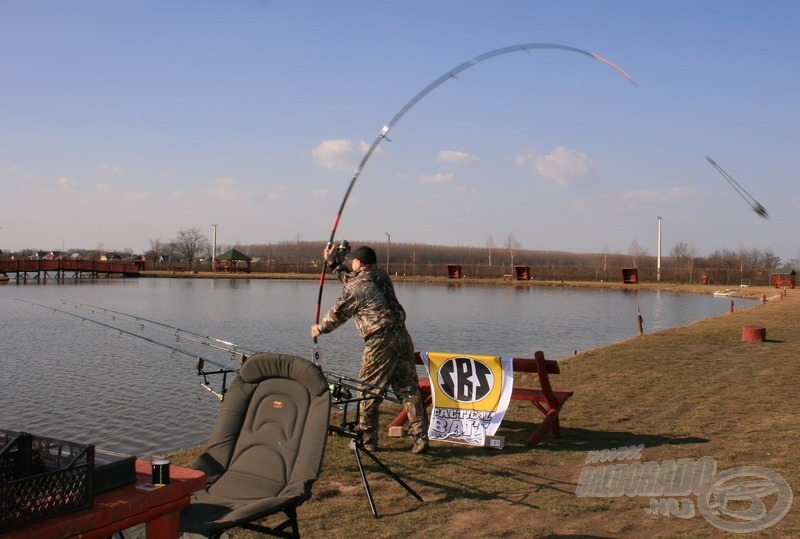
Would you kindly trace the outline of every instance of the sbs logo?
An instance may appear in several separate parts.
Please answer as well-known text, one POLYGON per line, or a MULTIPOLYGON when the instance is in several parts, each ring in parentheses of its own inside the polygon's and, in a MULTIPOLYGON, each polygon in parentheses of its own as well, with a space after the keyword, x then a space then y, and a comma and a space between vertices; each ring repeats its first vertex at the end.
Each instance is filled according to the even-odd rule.
POLYGON ((462 357, 453 357, 443 363, 438 372, 438 381, 441 389, 448 397, 458 402, 467 403, 477 402, 488 396, 495 384, 494 376, 492 370, 485 364, 472 358, 462 357))

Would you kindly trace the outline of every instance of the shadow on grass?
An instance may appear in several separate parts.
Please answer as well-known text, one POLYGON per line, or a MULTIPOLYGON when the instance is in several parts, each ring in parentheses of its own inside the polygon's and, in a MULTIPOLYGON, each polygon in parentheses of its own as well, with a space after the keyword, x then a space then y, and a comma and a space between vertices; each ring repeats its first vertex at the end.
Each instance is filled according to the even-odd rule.
MULTIPOLYGON (((515 505, 541 509, 540 505, 534 502, 535 494, 543 490, 557 491, 566 494, 574 494, 576 484, 530 471, 523 466, 492 458, 494 456, 503 456, 503 452, 493 449, 437 444, 425 457, 415 457, 412 462, 405 457, 406 451, 380 450, 381 458, 400 477, 415 489, 423 487, 423 491, 435 491, 435 502, 462 500, 484 501, 495 500, 504 500, 515 505)), ((385 485, 391 482, 391 478, 371 462, 363 461, 370 483, 381 481, 385 485)), ((383 514, 388 515, 412 512, 419 508, 398 506, 384 509, 383 514)), ((391 488, 401 488, 396 484, 391 488)))
POLYGON ((607 539, 613 536, 582 535, 584 534, 550 534, 548 535, 541 536, 541 539, 607 539))
MULTIPOLYGON (((423 456, 410 456, 407 446, 382 448, 378 455, 393 471, 415 488, 422 486, 437 492, 436 498, 439 502, 469 499, 477 501, 502 500, 515 505, 537 509, 545 509, 549 502, 536 495, 548 492, 574 496, 577 478, 563 468, 579 467, 586 457, 587 451, 633 446, 642 444, 646 447, 708 443, 708 439, 692 436, 659 435, 620 431, 596 431, 578 428, 562 428, 560 439, 546 438, 533 448, 526 447, 525 442, 531 430, 531 423, 506 421, 497 434, 505 436, 506 446, 501 450, 441 442, 432 444, 431 451, 423 456), (556 455, 563 456, 554 462, 548 463, 556 455)), ((363 463, 371 480, 381 478, 392 480, 367 458, 363 463)), ((416 508, 392 507, 384 510, 385 515, 413 512, 416 508)))
POLYGON ((680 436, 665 434, 648 434, 626 431, 591 430, 580 428, 561 428, 561 438, 553 439, 548 435, 537 445, 532 448, 525 447, 525 442, 531 429, 530 423, 510 421, 504 421, 502 430, 497 433, 506 436, 505 452, 538 450, 545 451, 586 451, 617 448, 643 444, 647 447, 708 443, 710 439, 694 436, 680 436))

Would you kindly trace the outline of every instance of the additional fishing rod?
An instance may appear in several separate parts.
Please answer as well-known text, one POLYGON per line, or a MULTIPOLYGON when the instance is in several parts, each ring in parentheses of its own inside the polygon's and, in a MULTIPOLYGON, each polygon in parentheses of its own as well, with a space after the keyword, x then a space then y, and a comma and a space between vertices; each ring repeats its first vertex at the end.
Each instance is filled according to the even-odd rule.
POLYGON ((379 397, 395 403, 401 403, 400 397, 389 395, 389 386, 379 386, 368 383, 358 379, 327 371, 322 372, 328 382, 331 390, 331 393, 335 400, 347 400, 352 398, 352 394, 350 390, 354 390, 364 395, 370 395, 373 397, 379 397))
MULTIPOLYGON (((62 303, 89 310, 94 315, 98 311, 116 320, 116 316, 124 317, 137 324, 141 330, 148 329, 173 336, 179 340, 181 339, 233 354, 238 354, 242 356, 243 362, 247 357, 242 350, 251 355, 259 352, 244 346, 217 338, 205 336, 198 333, 152 320, 136 315, 115 310, 109 308, 74 302, 62 299, 62 303), (193 339, 185 336, 185 334, 199 337, 206 340, 193 339), (213 343, 222 343, 228 346, 218 346, 213 343), (143 323, 143 321, 148 322, 154 326, 143 323)), ((384 396, 390 401, 401 402, 387 395, 388 388, 371 384, 358 379, 329 371, 322 371, 324 375, 332 385, 340 385, 363 392, 369 392, 384 396)))
POLYGON ((237 369, 231 367, 213 360, 207 359, 174 346, 169 345, 134 332, 88 317, 72 312, 54 307, 24 300, 16 298, 19 301, 34 306, 50 310, 80 319, 82 321, 87 321, 95 324, 115 331, 121 334, 126 334, 164 348, 169 349, 173 353, 183 354, 196 360, 196 367, 199 375, 203 376, 203 381, 200 385, 216 396, 219 400, 223 400, 227 387, 227 374, 237 372, 237 369), (223 377, 221 389, 218 393, 212 389, 206 376, 222 374, 223 377), (212 371, 205 370, 206 363, 216 366, 220 370, 212 371))
MULTIPOLYGON (((69 311, 50 306, 19 299, 17 301, 74 317, 82 321, 86 321, 122 334, 129 335, 169 350, 192 358, 196 360, 197 374, 204 377, 200 385, 219 399, 223 401, 227 386, 227 375, 236 373, 238 369, 217 361, 209 359, 127 329, 69 311), (211 386, 207 376, 223 375, 221 389, 218 393, 211 386), (218 370, 205 370, 206 363, 215 366, 218 370)), ((199 336, 201 334, 178 328, 160 322, 107 308, 63 300, 62 304, 83 308, 96 315, 98 311, 107 316, 111 316, 114 321, 120 322, 113 316, 118 315, 137 325, 140 330, 149 330, 167 334, 190 342, 233 354, 240 354, 242 363, 249 357, 240 351, 244 350, 251 355, 259 352, 254 349, 212 337, 201 337, 220 343, 225 343, 233 348, 227 348, 166 331, 164 328, 171 329, 184 334, 199 336), (151 325, 142 323, 146 319, 151 325)), ((351 398, 351 390, 373 397, 380 397, 390 402, 399 403, 400 399, 389 393, 389 387, 375 385, 344 375, 327 371, 322 371, 333 391, 337 392, 340 398, 351 398)))
POLYGON ((231 342, 197 333, 135 315, 113 310, 108 308, 62 300, 62 303, 85 309, 95 314, 95 310, 116 320, 117 315, 123 317, 129 321, 137 324, 142 330, 147 329, 174 336, 178 340, 182 339, 214 349, 230 353, 232 360, 238 355, 243 363, 247 356, 258 352, 231 342))
MULTIPOLYGON (((493 50, 475 57, 463 63, 448 71, 424 88, 399 110, 389 122, 382 127, 377 136, 362 158, 355 170, 333 222, 330 237, 328 244, 332 246, 345 207, 356 182, 366 164, 382 140, 386 138, 388 133, 401 118, 414 106, 427 95, 446 81, 457 78, 456 75, 479 63, 501 55, 520 51, 529 52, 536 49, 543 49, 558 50, 582 54, 599 61, 613 68, 631 82, 635 84, 635 80, 622 69, 610 61, 596 54, 575 47, 553 44, 534 43, 516 45, 493 50)), ((319 323, 325 276, 328 266, 327 261, 323 261, 322 270, 320 275, 318 296, 315 317, 315 323, 319 323)), ((314 338, 314 361, 319 363, 320 357, 316 338, 314 338)))
POLYGON ((719 172, 748 204, 755 213, 761 217, 769 220, 770 218, 765 207, 758 202, 713 160, 709 156, 705 156, 706 160, 719 172))

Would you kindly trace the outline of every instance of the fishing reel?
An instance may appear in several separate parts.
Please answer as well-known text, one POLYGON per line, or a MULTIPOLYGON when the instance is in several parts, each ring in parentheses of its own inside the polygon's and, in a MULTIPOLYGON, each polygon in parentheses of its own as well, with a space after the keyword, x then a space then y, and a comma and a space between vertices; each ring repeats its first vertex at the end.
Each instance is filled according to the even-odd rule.
POLYGON ((336 402, 349 400, 353 398, 352 392, 350 388, 339 383, 330 383, 329 388, 331 393, 332 399, 336 402))
POLYGON ((347 254, 351 251, 350 243, 346 240, 340 240, 335 246, 333 253, 333 260, 330 264, 331 268, 334 269, 344 264, 347 254))

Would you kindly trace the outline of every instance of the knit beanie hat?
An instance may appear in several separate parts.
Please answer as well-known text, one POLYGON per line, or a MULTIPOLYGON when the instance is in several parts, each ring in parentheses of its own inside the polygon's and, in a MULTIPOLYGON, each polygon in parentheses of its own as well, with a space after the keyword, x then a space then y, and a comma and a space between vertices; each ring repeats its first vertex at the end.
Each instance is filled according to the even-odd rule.
POLYGON ((371 264, 377 264, 377 257, 375 251, 371 248, 367 246, 361 246, 353 250, 350 254, 350 258, 359 260, 361 262, 366 265, 371 264))

